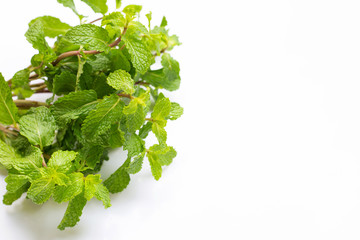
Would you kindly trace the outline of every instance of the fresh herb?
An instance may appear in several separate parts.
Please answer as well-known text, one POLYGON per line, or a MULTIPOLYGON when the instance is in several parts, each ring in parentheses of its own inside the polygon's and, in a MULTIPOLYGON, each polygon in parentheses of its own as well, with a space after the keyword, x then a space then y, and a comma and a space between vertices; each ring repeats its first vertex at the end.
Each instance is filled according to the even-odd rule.
MULTIPOLYGON (((159 90, 164 89, 170 91, 178 90, 180 84, 179 63, 167 53, 180 43, 176 35, 170 35, 165 17, 159 26, 153 26, 151 12, 146 15, 148 22, 144 25, 137 20, 142 7, 137 5, 129 5, 119 11, 108 14, 107 0, 81 0, 104 17, 89 22, 76 9, 73 0, 57 0, 63 5, 69 8, 79 17, 81 24, 77 26, 72 26, 52 16, 39 17, 31 21, 25 35, 30 44, 39 52, 32 57, 30 66, 19 71, 7 82, 0 73, 0 163, 9 173, 5 180, 7 184, 7 192, 4 196, 3 204, 10 205, 24 194, 36 204, 43 204, 52 197, 58 203, 68 202, 68 207, 58 228, 62 230, 76 225, 87 202, 95 197, 102 202, 105 208, 110 207, 110 193, 122 192, 129 184, 132 175, 141 171, 143 163, 147 158, 151 167, 151 171, 156 181, 161 178, 163 167, 169 165, 177 155, 175 149, 167 144, 167 133, 165 128, 169 120, 175 120, 183 114, 183 109, 178 103, 172 102, 159 90), (107 179, 103 180, 99 172, 104 161, 108 160, 108 151, 120 147, 127 151, 128 155, 126 162, 107 179), (33 94, 52 93, 52 97, 43 102, 28 100, 33 94), (146 148, 145 140, 151 131, 156 137, 159 143, 146 148), (158 57, 162 67, 155 70, 150 68, 155 62, 158 57), (56 38, 55 45, 50 47, 45 38, 56 38)), ((117 8, 121 6, 121 0, 116 0, 117 8)))

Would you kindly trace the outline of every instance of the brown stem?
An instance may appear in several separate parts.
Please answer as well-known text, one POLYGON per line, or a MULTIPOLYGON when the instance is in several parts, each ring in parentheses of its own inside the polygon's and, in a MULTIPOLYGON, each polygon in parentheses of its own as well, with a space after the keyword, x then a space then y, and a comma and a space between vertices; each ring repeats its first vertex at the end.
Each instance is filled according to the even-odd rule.
POLYGON ((42 161, 42 166, 46 168, 47 168, 47 165, 44 158, 43 154, 41 155, 42 161))
POLYGON ((45 106, 48 107, 48 104, 47 104, 43 102, 34 101, 30 100, 14 100, 14 102, 16 105, 16 106, 21 108, 26 109, 33 107, 45 106))
POLYGON ((151 118, 145 118, 146 121, 150 121, 153 122, 155 121, 151 118))
POLYGON ((15 136, 18 136, 18 133, 11 130, 5 127, 0 125, 0 131, 1 131, 8 134, 15 136))
POLYGON ((47 86, 48 85, 44 84, 38 87, 33 89, 35 92, 45 89, 47 86))
POLYGON ((103 19, 103 17, 96 19, 88 23, 92 24, 103 19))
MULTIPOLYGON (((60 55, 57 59, 52 62, 52 65, 55 66, 62 60, 65 58, 73 56, 77 56, 82 54, 82 53, 86 55, 93 54, 98 54, 104 52, 102 51, 95 50, 91 50, 89 51, 82 51, 84 52, 76 51, 72 51, 66 52, 60 55)), ((117 39, 112 43, 108 45, 108 46, 112 48, 113 47, 117 46, 121 41, 122 37, 126 32, 127 31, 127 27, 124 27, 124 29, 120 37, 117 39)))
POLYGON ((135 85, 139 85, 148 86, 149 84, 149 83, 142 81, 139 81, 135 82, 135 85))
POLYGON ((43 81, 42 83, 30 84, 30 88, 39 87, 44 85, 43 81))
POLYGON ((130 99, 134 99, 134 97, 128 94, 120 93, 116 94, 121 97, 125 97, 130 99))

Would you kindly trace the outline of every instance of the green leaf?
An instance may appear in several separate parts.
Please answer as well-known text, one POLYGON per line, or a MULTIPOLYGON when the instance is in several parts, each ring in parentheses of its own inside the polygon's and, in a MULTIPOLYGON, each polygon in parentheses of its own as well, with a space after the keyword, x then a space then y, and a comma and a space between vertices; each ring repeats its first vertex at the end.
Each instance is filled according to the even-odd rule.
POLYGON ((108 10, 108 6, 106 4, 107 0, 80 0, 82 1, 91 7, 95 13, 99 13, 106 14, 108 10))
POLYGON ((135 89, 134 88, 134 81, 129 73, 125 71, 120 69, 121 70, 117 70, 109 75, 107 79, 107 83, 111 86, 117 90, 121 90, 128 94, 130 94, 134 93, 135 89))
POLYGON ((126 6, 123 10, 124 14, 125 13, 128 20, 128 21, 133 19, 135 16, 135 15, 139 14, 142 9, 142 6, 138 5, 130 5, 126 6))
POLYGON ((165 129, 157 122, 153 122, 152 128, 152 132, 154 133, 158 140, 160 144, 162 144, 166 143, 167 137, 167 133, 165 129))
POLYGON ((120 27, 124 27, 125 25, 125 19, 122 13, 118 12, 113 12, 103 17, 101 24, 102 26, 109 25, 114 26, 112 27, 117 27, 117 29, 120 29, 120 27))
POLYGON ((57 151, 52 154, 50 159, 48 163, 48 167, 52 167, 53 168, 57 171, 62 172, 66 172, 70 169, 72 165, 71 163, 76 157, 78 153, 73 151, 64 151, 61 150, 57 151))
POLYGON ((157 120, 163 120, 170 114, 171 108, 171 103, 169 99, 164 97, 159 97, 155 104, 154 109, 151 115, 152 119, 157 120))
POLYGON ((121 7, 121 0, 116 0, 116 7, 117 9, 121 7))
POLYGON ((39 170, 42 166, 42 156, 41 158, 42 153, 39 148, 33 147, 33 146, 27 151, 26 156, 22 157, 13 158, 12 160, 12 164, 15 169, 20 173, 22 174, 29 175, 37 174, 39 170))
POLYGON ((127 159, 122 166, 115 171, 109 178, 104 181, 104 185, 110 192, 111 193, 115 193, 122 192, 128 185, 130 181, 130 177, 128 172, 127 171, 130 161, 130 159, 127 159))
POLYGON ((166 17, 164 16, 161 23, 160 27, 166 27, 168 23, 166 17))
POLYGON ((41 178, 32 182, 30 187, 27 193, 27 197, 37 204, 41 204, 45 202, 50 198, 53 193, 55 189, 55 181, 51 178, 41 178))
POLYGON ((64 216, 61 222, 58 227, 58 229, 63 230, 67 227, 74 227, 80 220, 81 215, 84 208, 87 202, 86 197, 85 199, 84 194, 79 194, 74 198, 70 201, 64 216))
POLYGON ((164 53, 162 56, 162 62, 161 60, 162 65, 164 68, 164 73, 166 81, 164 82, 163 87, 168 90, 172 91, 178 89, 180 84, 181 79, 179 73, 180 75, 180 67, 178 62, 171 57, 168 53, 164 53))
POLYGON ((169 116, 170 121, 171 120, 175 120, 179 118, 183 115, 184 110, 178 103, 172 102, 171 103, 171 108, 169 116))
POLYGON ((12 95, 9 87, 7 83, 1 73, 0 74, 0 123, 6 124, 7 125, 16 124, 16 123, 18 119, 18 110, 12 98, 12 95))
POLYGON ((154 176, 155 180, 159 180, 161 178, 162 174, 162 169, 161 165, 159 161, 158 155, 155 154, 151 152, 148 152, 147 155, 150 165, 152 174, 154 176))
POLYGON ((75 7, 75 5, 73 1, 74 0, 56 0, 60 3, 63 4, 64 7, 67 7, 73 10, 74 13, 80 17, 81 20, 84 17, 78 13, 75 7))
POLYGON ((29 177, 25 175, 9 174, 5 179, 6 184, 7 182, 6 190, 10 192, 15 192, 17 191, 29 182, 29 177))
POLYGON ((58 18, 50 16, 43 16, 34 19, 29 23, 29 27, 35 23, 36 21, 40 21, 42 23, 43 27, 44 35, 48 37, 53 38, 57 37, 57 36, 62 34, 63 36, 71 27, 71 26, 65 23, 61 22, 58 18))
POLYGON ((52 144, 55 138, 55 131, 57 130, 57 126, 54 118, 51 113, 49 109, 45 107, 38 107, 32 109, 28 114, 21 117, 19 121, 20 125, 20 133, 28 139, 31 144, 35 145, 39 145, 41 149, 52 144))
POLYGON ((91 199, 95 196, 98 200, 102 201, 106 209, 107 208, 111 206, 110 202, 110 198, 108 189, 103 185, 101 183, 102 181, 99 174, 95 175, 88 175, 85 179, 85 190, 84 195, 87 200, 91 199))
POLYGON ((127 168, 126 171, 130 174, 135 174, 139 172, 142 168, 143 160, 144 160, 145 152, 142 153, 138 156, 134 158, 134 159, 127 168))
POLYGON ((4 166, 7 169, 11 169, 14 163, 15 159, 19 158, 20 156, 16 153, 15 149, 1 140, 0 141, 0 164, 4 166))
POLYGON ((97 101, 97 93, 93 90, 87 90, 83 91, 73 92, 61 98, 60 98, 52 105, 50 109, 59 126, 60 125, 64 125, 71 121, 71 120, 75 120, 83 114, 87 114, 96 107, 97 101))
POLYGON ((148 122, 140 129, 139 134, 139 136, 143 139, 145 139, 148 135, 148 134, 152 129, 152 124, 154 123, 150 122, 148 122))
POLYGON ((86 146, 80 150, 79 155, 79 160, 81 163, 81 164, 85 165, 85 164, 92 169, 94 169, 97 164, 99 163, 104 152, 104 148, 101 146, 96 146, 88 145, 86 146))
POLYGON ((147 71, 152 63, 153 57, 150 51, 146 45, 141 39, 140 41, 137 31, 138 29, 136 25, 130 25, 128 30, 124 36, 123 37, 124 42, 129 53, 131 57, 131 61, 136 70, 143 74, 147 71))
POLYGON ((76 86, 76 75, 68 71, 62 71, 60 75, 56 75, 54 79, 53 85, 53 89, 52 90, 54 94, 59 95, 67 94, 70 92, 74 91, 76 86))
POLYGON ((146 115, 146 113, 141 105, 137 105, 137 106, 134 113, 130 114, 127 114, 125 117, 125 123, 128 131, 130 132, 134 132, 137 130, 139 130, 144 123, 146 115))
POLYGON ((17 190, 18 191, 12 192, 7 192, 3 197, 3 203, 6 205, 11 205, 11 204, 22 196, 22 194, 26 192, 30 186, 30 183, 28 182, 17 190))
POLYGON ((120 120, 124 103, 121 100, 117 95, 113 95, 104 98, 97 106, 95 110, 91 111, 85 120, 82 129, 84 136, 89 137, 95 137, 100 135, 104 133, 109 129, 110 129, 112 124, 120 120))
POLYGON ((23 99, 31 97, 33 93, 29 86, 29 80, 30 70, 26 68, 15 73, 15 74, 12 79, 11 83, 12 83, 11 87, 16 95, 17 95, 19 99, 23 99))
POLYGON ((131 134, 126 135, 125 140, 124 146, 124 150, 127 150, 128 152, 128 156, 131 157, 135 156, 139 154, 144 151, 145 147, 145 142, 137 135, 133 133, 131 134))
POLYGON ((151 146, 149 150, 152 154, 157 155, 159 163, 163 166, 166 165, 170 165, 175 157, 176 157, 177 153, 173 147, 163 144, 157 145, 158 144, 151 146))
POLYGON ((83 174, 78 172, 76 172, 69 175, 69 184, 64 186, 56 186, 55 191, 53 197, 55 201, 59 203, 69 201, 81 193, 82 193, 84 185, 83 174))
POLYGON ((33 22, 29 28, 25 35, 29 43, 31 43, 34 48, 38 50, 39 50, 40 53, 44 53, 48 51, 49 47, 45 39, 44 26, 41 20, 36 20, 38 21, 33 22))
POLYGON ((66 33, 65 37, 70 41, 75 44, 77 44, 81 45, 85 47, 85 49, 90 50, 107 51, 111 48, 108 45, 109 40, 108 32, 104 29, 95 25, 91 24, 81 24, 83 25, 79 25, 72 28, 66 33))

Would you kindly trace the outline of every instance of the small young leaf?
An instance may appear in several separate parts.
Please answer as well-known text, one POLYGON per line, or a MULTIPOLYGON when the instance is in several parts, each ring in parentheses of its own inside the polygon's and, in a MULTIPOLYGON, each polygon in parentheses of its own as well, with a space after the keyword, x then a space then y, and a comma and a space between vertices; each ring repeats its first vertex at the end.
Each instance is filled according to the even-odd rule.
POLYGON ((106 14, 108 10, 108 8, 106 4, 107 0, 80 0, 82 1, 91 7, 95 13, 99 13, 106 14))
POLYGON ((64 186, 56 186, 55 191, 53 196, 55 201, 59 203, 69 201, 81 193, 82 193, 84 184, 83 178, 83 174, 78 172, 76 172, 69 175, 69 184, 64 186))
POLYGON ((170 121, 171 120, 175 120, 179 118, 183 115, 184 110, 178 103, 172 102, 171 103, 171 108, 169 116, 170 121))
POLYGON ((71 167, 72 166, 71 163, 76 157, 78 153, 73 151, 64 151, 60 150, 53 153, 48 163, 48 166, 53 168, 57 171, 66 173, 71 167))
POLYGON ((134 159, 130 164, 126 170, 129 174, 134 174, 139 173, 142 168, 143 160, 144 160, 145 152, 143 152, 143 153, 136 157, 134 159))
POLYGON ((107 83, 111 86, 117 90, 121 90, 128 94, 130 94, 134 93, 135 89, 134 88, 134 81, 129 73, 125 71, 120 69, 121 70, 117 70, 109 75, 107 79, 107 83))

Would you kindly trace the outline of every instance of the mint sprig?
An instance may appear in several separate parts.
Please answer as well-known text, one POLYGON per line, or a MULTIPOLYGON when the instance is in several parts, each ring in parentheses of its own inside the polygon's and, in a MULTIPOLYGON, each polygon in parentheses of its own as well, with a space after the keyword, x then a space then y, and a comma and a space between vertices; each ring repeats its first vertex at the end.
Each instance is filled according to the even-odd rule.
MULTIPOLYGON (((73 0, 56 0, 62 5, 69 8, 79 17, 81 24, 74 27, 52 16, 42 16, 32 20, 25 35, 27 40, 37 52, 31 59, 31 66, 17 71, 11 80, 5 81, 0 72, 0 164, 8 170, 6 193, 3 199, 3 204, 10 205, 24 194, 36 204, 42 204, 52 198, 58 203, 68 202, 68 208, 58 228, 62 230, 77 225, 87 201, 95 198, 102 202, 105 208, 111 207, 110 194, 119 193, 128 187, 132 175, 140 172, 147 158, 155 180, 161 179, 164 166, 171 164, 177 153, 173 147, 167 145, 167 137, 166 126, 169 120, 177 120, 183 113, 183 108, 165 96, 161 89, 173 91, 180 87, 180 70, 179 63, 167 53, 180 43, 177 36, 169 34, 165 16, 159 26, 155 26, 151 23, 152 13, 145 14, 148 21, 145 25, 137 21, 142 9, 140 5, 131 5, 124 7, 122 11, 108 13, 107 0, 81 0, 97 13, 103 14, 102 18, 91 21, 79 13, 73 0), (106 179, 102 179, 99 173, 104 161, 109 160, 108 151, 121 147, 128 153, 127 160, 106 179), (32 94, 51 93, 52 97, 43 102, 28 100, 32 94), (151 132, 156 136, 158 143, 152 146, 147 146, 146 139, 151 132), (160 59, 162 67, 156 70, 150 70, 156 59, 160 59), (50 47, 45 37, 55 38, 55 45, 50 47)), ((121 0, 116 0, 117 9, 121 7, 121 0)))

